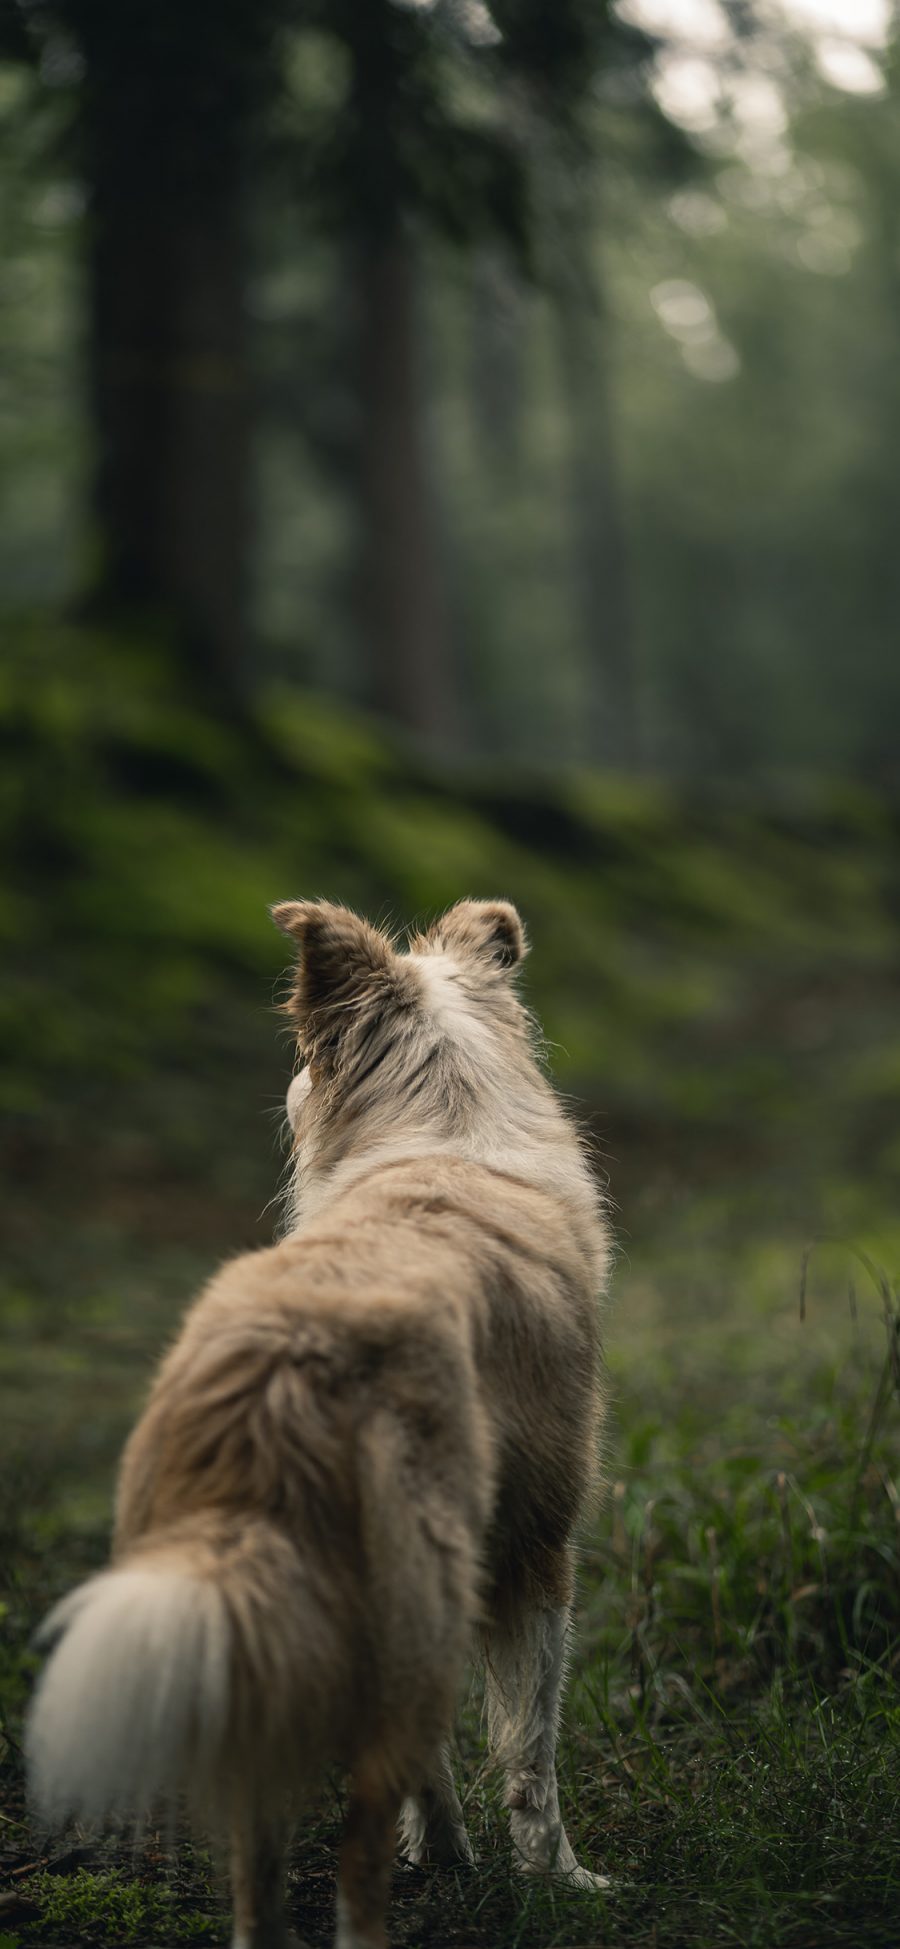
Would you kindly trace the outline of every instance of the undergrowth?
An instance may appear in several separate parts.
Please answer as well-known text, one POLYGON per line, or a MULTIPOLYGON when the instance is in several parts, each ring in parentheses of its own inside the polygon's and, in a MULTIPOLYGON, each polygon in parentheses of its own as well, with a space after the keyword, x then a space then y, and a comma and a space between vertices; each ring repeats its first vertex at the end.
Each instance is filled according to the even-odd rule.
MULTIPOLYGON (((607 1894, 575 1898, 559 1887, 523 1887, 511 1870, 499 1789, 483 1757, 477 1682, 460 1720, 459 1776, 479 1868, 474 1874, 397 1872, 391 1939, 412 1949, 439 1942, 473 1949, 704 1948, 819 1949, 838 1944, 896 1945, 900 1882, 896 1846, 900 1817, 900 1499, 897 1492, 900 1305, 892 1283, 866 1260, 884 1337, 839 1361, 799 1360, 777 1388, 752 1365, 692 1365, 689 1345, 666 1379, 614 1347, 615 1475, 602 1513, 585 1543, 572 1680, 560 1753, 561 1790, 578 1856, 612 1876, 607 1894)), ((3 1648, 9 1738, 3 1767, 6 1855, 20 1914, 6 1949, 225 1939, 226 1897, 187 1842, 154 1835, 137 1863, 126 1842, 82 1836, 76 1872, 61 1872, 52 1852, 34 1860, 22 1821, 19 1725, 33 1663, 25 1650, 28 1628, 51 1595, 96 1560, 100 1531, 74 1532, 54 1517, 51 1499, 30 1512, 20 1493, 7 1570, 3 1648)), ((340 1792, 330 1789, 297 1834, 289 1885, 295 1926, 315 1949, 331 1940, 340 1792)))
POLYGON ((0 1114, 7 1120, 9 1169, 28 1173, 51 1144, 61 1161, 85 1118, 111 1176, 164 1168, 179 1181, 270 1195, 270 1147, 245 1140, 238 1172, 233 1147, 208 1137, 283 1086, 270 1005, 286 955, 266 915, 269 901, 321 893, 403 927, 468 894, 506 894, 520 904, 535 948, 524 979, 553 1045, 554 1074, 597 1118, 598 1136, 616 1147, 615 1189, 635 1220, 647 1146, 666 1176, 720 1182, 742 1165, 741 1211, 746 1231, 804 1203, 808 1223, 860 1228, 894 1204, 900 1076, 896 999, 898 931, 897 808, 861 790, 825 785, 778 807, 724 802, 628 778, 573 773, 557 780, 425 766, 372 723, 301 692, 266 695, 252 736, 201 711, 164 643, 51 624, 45 617, 12 629, 0 685, 0 842, 9 865, 0 892, 0 932, 7 958, 0 1007, 0 1114))
MULTIPOLYGON (((0 1949, 227 1939, 223 1893, 187 1834, 40 1843, 24 1815, 20 1724, 36 1666, 28 1638, 53 1601, 105 1558, 114 1463, 158 1351, 198 1282, 225 1252, 269 1241, 274 1138, 291 1052, 279 1049, 271 1008, 284 950, 264 913, 267 900, 312 892, 345 899, 380 919, 411 922, 468 893, 507 894, 521 905, 535 946, 526 980, 548 1033, 554 1075, 588 1107, 618 1201, 620 1310, 610 1329, 611 1408, 605 1499, 584 1539, 572 1677, 560 1758, 567 1820, 580 1857, 613 1876, 608 1894, 586 1900, 514 1880, 497 1785, 484 1764, 477 1683, 460 1721, 460 1771, 478 1873, 397 1876, 391 1936, 409 1949, 679 1949, 897 1947, 900 1561, 898 1295, 870 1255, 817 1254, 788 1304, 785 1282, 804 1238, 824 1227, 864 1238, 896 1263, 899 1075, 897 807, 835 786, 776 810, 670 794, 643 782, 569 775, 564 781, 427 774, 371 725, 298 694, 266 699, 253 739, 204 718, 155 645, 34 622, 17 634, 0 683, 0 832, 11 863, 0 896, 8 975, 0 1001, 4 1256, 0 1293, 0 1875, 0 1949)), ((295 1926, 316 1949, 331 1941, 339 1792, 330 1788, 299 1831, 290 1878, 295 1926)))
POLYGON ((97 1945, 135 1943, 149 1939, 182 1943, 207 1940, 218 1933, 217 1917, 184 1909, 172 1890, 128 1878, 119 1870, 92 1872, 80 1867, 74 1874, 63 1877, 42 1872, 28 1878, 22 1887, 41 1912, 38 1925, 33 1925, 41 1941, 66 1943, 79 1936, 97 1945))

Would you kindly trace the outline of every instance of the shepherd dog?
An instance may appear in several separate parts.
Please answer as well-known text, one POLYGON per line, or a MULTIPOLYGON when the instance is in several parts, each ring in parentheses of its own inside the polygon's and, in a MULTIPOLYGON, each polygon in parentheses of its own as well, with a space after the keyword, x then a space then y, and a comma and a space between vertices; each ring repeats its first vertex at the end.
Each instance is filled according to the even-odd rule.
POLYGON ((567 1657, 576 1529, 594 1483, 603 1394, 599 1337, 609 1246, 602 1198, 574 1123, 543 1072, 538 1030, 515 989, 527 942, 517 909, 503 901, 463 900, 403 947, 345 907, 301 899, 271 910, 297 951, 287 1008, 301 1063, 287 1094, 292 1139, 288 1219, 280 1242, 229 1261, 195 1301, 159 1370, 121 1463, 111 1564, 60 1602, 41 1629, 49 1657, 32 1703, 26 1737, 33 1805, 47 1826, 180 1805, 230 1848, 234 1949, 287 1949, 283 1866, 288 1822, 335 1768, 348 1778, 338 1875, 337 1949, 384 1949, 394 1856, 425 1867, 473 1863, 448 1745, 468 1658, 483 1657, 488 1746, 504 1778, 515 1867, 583 1889, 605 1882, 576 1861, 561 1814, 554 1759, 567 1657))

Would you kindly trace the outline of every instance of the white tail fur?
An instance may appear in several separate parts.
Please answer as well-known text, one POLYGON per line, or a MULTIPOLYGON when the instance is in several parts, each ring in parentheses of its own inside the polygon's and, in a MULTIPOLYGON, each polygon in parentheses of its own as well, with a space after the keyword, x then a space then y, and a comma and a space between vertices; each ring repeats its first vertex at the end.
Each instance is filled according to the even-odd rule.
POLYGON ((99 1819, 115 1810, 145 1810, 158 1796, 184 1788, 192 1795, 204 1792, 222 1747, 227 1722, 231 1628, 223 1594, 215 1582, 174 1564, 170 1552, 165 1563, 150 1558, 96 1575, 57 1606, 41 1629, 42 1642, 57 1640, 32 1705, 27 1732, 31 1792, 37 1811, 54 1827, 69 1818, 99 1819))

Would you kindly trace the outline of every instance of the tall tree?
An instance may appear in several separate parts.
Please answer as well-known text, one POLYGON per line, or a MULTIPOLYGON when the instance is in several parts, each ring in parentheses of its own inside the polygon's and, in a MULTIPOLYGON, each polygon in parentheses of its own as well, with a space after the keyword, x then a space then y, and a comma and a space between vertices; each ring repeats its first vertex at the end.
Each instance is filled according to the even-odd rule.
POLYGON ((359 465, 363 547, 363 630, 370 649, 371 692, 377 705, 394 721, 431 740, 451 740, 457 704, 452 680, 448 618, 423 408, 422 344, 417 315, 417 253, 413 222, 417 196, 410 140, 415 141, 415 122, 432 101, 431 48, 426 26, 388 0, 344 0, 334 8, 335 24, 349 51, 352 77, 347 109, 345 166, 347 239, 354 292, 360 414, 359 465))
POLYGON ((624 518, 621 509, 610 376, 610 327, 596 251, 596 197, 603 184, 604 144, 598 113, 598 87, 610 75, 624 81, 634 101, 647 100, 641 77, 649 49, 647 38, 623 23, 606 0, 495 0, 494 13, 502 33, 497 52, 519 138, 528 157, 537 260, 554 306, 568 437, 573 582, 585 655, 584 683, 585 758, 627 769, 638 763, 640 744, 634 640, 624 518))
POLYGON ((446 572, 430 450, 421 295, 423 258, 430 238, 467 250, 479 236, 499 236, 521 254, 525 228, 521 163, 502 125, 502 108, 484 50, 467 33, 464 11, 443 0, 431 7, 400 5, 397 0, 325 0, 306 17, 339 46, 350 79, 340 110, 319 129, 298 129, 303 183, 349 261, 354 317, 353 352, 358 420, 355 472, 362 548, 361 627, 372 702, 402 725, 431 742, 453 743, 460 732, 461 703, 446 595, 446 572), (489 117, 472 111, 470 88, 478 64, 492 92, 489 117))
POLYGON ((84 67, 76 109, 80 159, 87 191, 87 361, 94 444, 94 604, 126 613, 157 611, 171 623, 210 702, 232 706, 245 685, 251 465, 245 311, 247 158, 273 55, 273 8, 258 0, 81 0, 49 0, 42 13, 49 40, 65 32, 84 67))

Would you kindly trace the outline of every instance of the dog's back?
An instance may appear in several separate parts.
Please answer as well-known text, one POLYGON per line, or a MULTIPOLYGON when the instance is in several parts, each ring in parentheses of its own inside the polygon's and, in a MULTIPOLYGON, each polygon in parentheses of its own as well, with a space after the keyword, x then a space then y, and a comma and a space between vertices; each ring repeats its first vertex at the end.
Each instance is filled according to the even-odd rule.
MULTIPOLYGON (((429 1746, 446 1717, 475 1621, 517 1601, 525 1580, 549 1603, 569 1597, 567 1543, 590 1481, 597 1409, 597 1331, 589 1252, 552 1198, 484 1167, 441 1160, 384 1167, 356 1184, 302 1235, 229 1264, 198 1302, 156 1382, 150 1403, 126 1450, 120 1485, 116 1553, 122 1563, 179 1538, 185 1566, 251 1520, 293 1547, 302 1565, 303 1591, 285 1592, 285 1651, 278 1664, 266 1637, 257 1646, 249 1614, 237 1642, 255 1770, 266 1780, 306 1787, 317 1770, 376 1736, 429 1746), (284 1753, 285 1722, 299 1734, 284 1753)), ((237 1709, 227 1744, 239 1776, 249 1765, 237 1709)))

